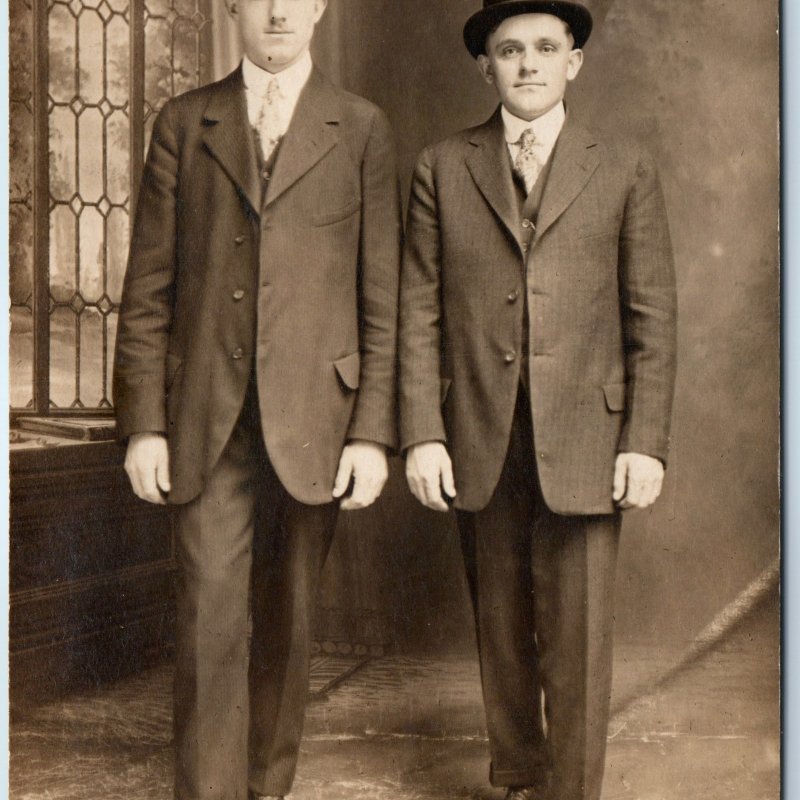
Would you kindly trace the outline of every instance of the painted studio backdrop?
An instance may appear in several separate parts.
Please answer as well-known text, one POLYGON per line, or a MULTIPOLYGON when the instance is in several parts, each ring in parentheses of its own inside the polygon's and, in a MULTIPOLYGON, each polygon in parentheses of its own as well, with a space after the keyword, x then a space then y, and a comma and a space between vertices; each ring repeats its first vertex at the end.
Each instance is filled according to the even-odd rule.
MULTIPOLYGON (((16 422, 12 436, 11 665, 24 663, 28 680, 74 658, 76 642, 108 641, 110 626, 123 618, 127 647, 152 648, 170 627, 171 544, 163 517, 134 500, 119 467, 120 450, 112 442, 92 443, 109 426, 111 357, 136 186, 154 115, 168 97, 225 74, 239 59, 222 0, 10 0, 11 32, 11 399, 16 422), (71 427, 83 450, 58 438, 71 427), (52 506, 52 521, 44 526, 31 520, 52 506), (53 635, 55 631, 78 630, 71 642, 53 635)), ((778 220, 779 197, 777 4, 768 0, 605 0, 592 5, 596 23, 583 70, 567 97, 572 112, 591 126, 614 125, 644 140, 660 164, 675 249, 679 295, 679 362, 672 453, 664 495, 652 513, 631 514, 625 523, 618 574, 617 639, 673 643, 675 656, 746 591, 777 579, 779 339, 778 220)), ((375 508, 343 516, 321 590, 318 639, 325 644, 415 652, 465 652, 474 647, 471 615, 453 518, 424 510, 411 499, 397 458, 389 484, 375 508)), ((495 102, 460 40, 463 21, 479 6, 475 0, 331 0, 315 46, 316 61, 333 80, 381 105, 393 123, 405 197, 415 157, 424 145, 489 117, 495 102)))

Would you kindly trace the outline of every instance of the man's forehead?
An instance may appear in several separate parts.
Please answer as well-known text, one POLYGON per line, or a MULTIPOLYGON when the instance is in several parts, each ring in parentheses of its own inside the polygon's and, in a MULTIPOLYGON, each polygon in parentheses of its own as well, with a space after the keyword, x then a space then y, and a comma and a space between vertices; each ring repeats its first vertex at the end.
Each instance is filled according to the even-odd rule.
POLYGON ((554 15, 543 13, 529 13, 516 15, 506 18, 490 33, 489 38, 496 41, 511 38, 554 38, 566 40, 570 32, 569 27, 562 19, 554 15))

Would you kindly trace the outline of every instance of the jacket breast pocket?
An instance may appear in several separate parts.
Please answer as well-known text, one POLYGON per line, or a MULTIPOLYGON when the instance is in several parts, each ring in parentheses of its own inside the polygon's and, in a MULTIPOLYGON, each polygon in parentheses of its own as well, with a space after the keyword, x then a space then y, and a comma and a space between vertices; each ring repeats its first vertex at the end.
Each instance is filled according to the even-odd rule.
POLYGON ((317 213, 311 215, 311 221, 314 226, 324 226, 333 224, 346 219, 356 213, 361 206, 361 202, 359 198, 355 197, 343 205, 317 213))

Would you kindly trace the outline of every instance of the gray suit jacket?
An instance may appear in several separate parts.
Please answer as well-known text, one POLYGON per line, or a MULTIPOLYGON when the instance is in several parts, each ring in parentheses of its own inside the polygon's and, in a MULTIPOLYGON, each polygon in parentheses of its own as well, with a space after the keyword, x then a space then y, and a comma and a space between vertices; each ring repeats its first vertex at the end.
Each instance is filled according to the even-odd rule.
POLYGON ((170 502, 186 503, 199 493, 234 428, 251 375, 256 375, 266 447, 275 470, 290 495, 307 504, 329 503, 339 457, 348 437, 395 445, 395 350, 401 218, 394 154, 388 124, 383 113, 369 102, 336 88, 315 71, 303 91, 279 151, 264 201, 239 69, 223 80, 168 101, 156 120, 137 209, 120 313, 114 380, 119 436, 150 430, 168 435, 172 489, 170 502))
POLYGON ((652 160, 639 146, 629 141, 601 140, 568 117, 556 146, 535 229, 519 216, 499 110, 487 123, 455 135, 421 153, 413 179, 401 283, 400 364, 401 447, 429 440, 445 440, 454 463, 458 508, 477 511, 488 503, 502 471, 523 364, 528 369, 537 465, 544 498, 554 512, 566 514, 612 513, 612 478, 617 452, 642 452, 666 461, 676 358, 676 295, 671 247, 662 192, 652 160), (522 343, 525 298, 530 319, 528 343, 522 343))

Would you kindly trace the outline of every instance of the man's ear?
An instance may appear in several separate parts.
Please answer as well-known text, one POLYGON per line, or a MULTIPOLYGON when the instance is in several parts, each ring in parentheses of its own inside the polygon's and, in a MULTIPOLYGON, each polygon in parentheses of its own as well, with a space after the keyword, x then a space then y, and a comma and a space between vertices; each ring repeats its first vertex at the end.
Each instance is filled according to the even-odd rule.
POLYGON ((323 15, 327 7, 328 0, 315 0, 315 16, 314 20, 315 24, 319 22, 323 15))
POLYGON ((570 81, 574 80, 577 76, 582 66, 584 57, 582 49, 574 49, 570 51, 570 53, 567 68, 567 80, 570 81))
POLYGON ((489 84, 493 84, 495 82, 490 59, 484 54, 482 54, 477 57, 477 65, 485 81, 489 84))

